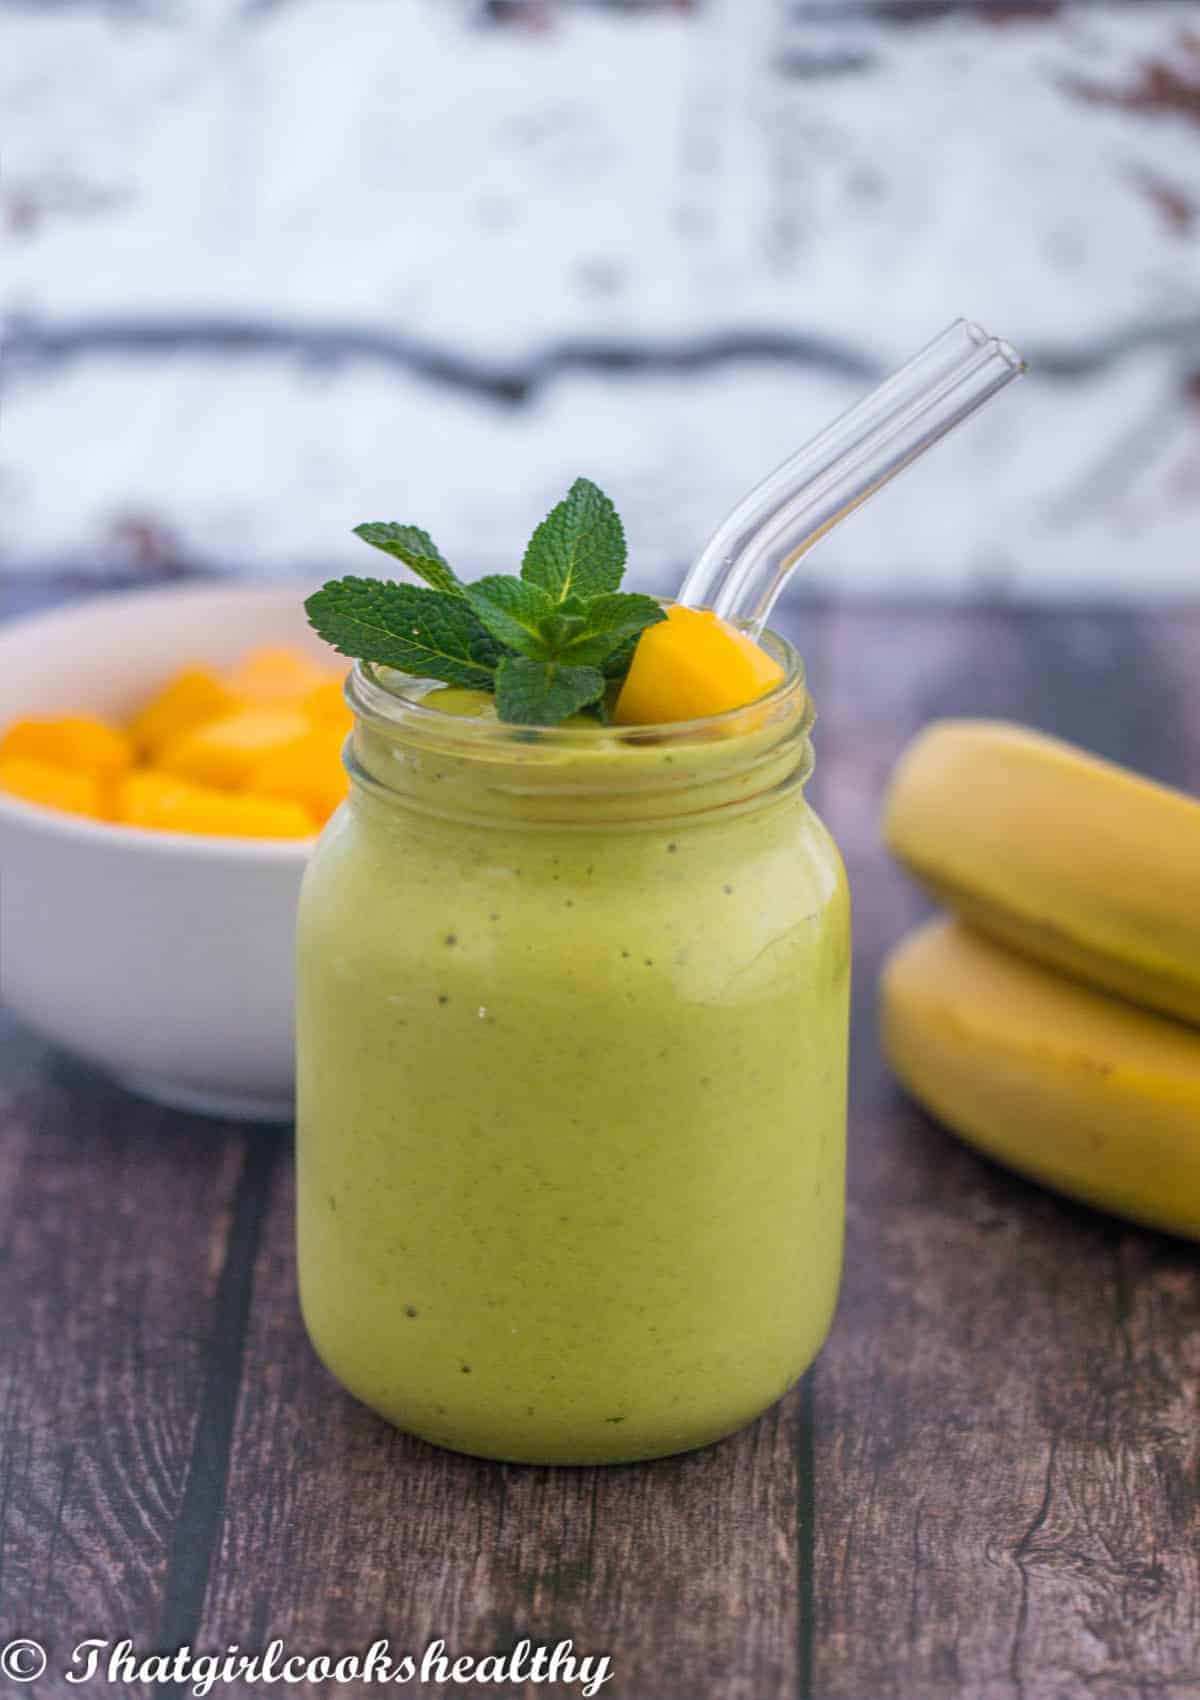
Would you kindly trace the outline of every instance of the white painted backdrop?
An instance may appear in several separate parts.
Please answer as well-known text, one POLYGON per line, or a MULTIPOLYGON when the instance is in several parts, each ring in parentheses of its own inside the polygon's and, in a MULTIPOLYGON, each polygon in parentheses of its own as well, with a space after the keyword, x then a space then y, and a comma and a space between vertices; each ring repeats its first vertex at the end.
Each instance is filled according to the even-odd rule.
POLYGON ((0 471, 0 566, 109 572, 148 563, 276 573, 371 568, 348 529, 365 517, 424 522, 452 556, 479 570, 511 566, 533 522, 577 472, 604 483, 626 516, 639 581, 666 588, 736 496, 878 376, 960 312, 977 318, 1028 353, 1035 373, 813 556, 812 579, 858 593, 1184 594, 1200 587, 1200 8, 1174 4, 982 6, 959 0, 709 0, 690 5, 598 6, 469 0, 77 0, 77 4, 0 5, 4 362, 0 471))

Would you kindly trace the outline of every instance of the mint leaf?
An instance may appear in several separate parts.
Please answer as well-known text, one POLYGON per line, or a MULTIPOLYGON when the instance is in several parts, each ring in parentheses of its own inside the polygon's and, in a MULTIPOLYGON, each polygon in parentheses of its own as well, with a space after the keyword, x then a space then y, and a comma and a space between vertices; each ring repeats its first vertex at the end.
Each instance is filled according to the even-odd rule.
POLYGON ((522 580, 541 586, 559 602, 571 596, 593 597, 619 588, 627 555, 623 526, 611 501, 591 481, 581 478, 574 482, 566 498, 539 524, 527 548, 521 570, 522 580))
POLYGON ((557 605, 549 593, 539 586, 511 576, 492 575, 465 587, 466 599, 479 619, 497 641, 522 655, 537 659, 549 659, 554 649, 542 629, 554 616, 557 605))
POLYGON ((304 602, 312 627, 340 653, 446 683, 489 690, 495 688, 495 669, 501 650, 462 597, 427 588, 351 577, 329 582, 304 602))
POLYGON ((607 680, 623 680, 630 668, 641 633, 627 639, 609 655, 602 665, 602 669, 607 680))
POLYGON ((581 617, 587 622, 584 631, 562 642, 557 649, 558 657, 569 664, 600 666, 649 626, 666 618, 664 610, 651 596, 635 593, 612 592, 597 596, 583 603, 581 617))
POLYGON ((390 522, 368 522, 354 528, 354 534, 369 544, 400 560, 434 589, 450 595, 462 595, 462 585, 426 531, 418 527, 390 522))
POLYGON ((555 662, 541 662, 522 656, 506 657, 498 663, 495 678, 497 710, 500 719, 511 724, 538 726, 556 725, 603 696, 606 680, 598 669, 585 666, 564 666, 555 662))
POLYGON ((585 619, 581 615, 559 613, 555 612, 544 622, 542 630, 543 636, 549 648, 550 658, 557 658, 567 644, 586 634, 587 627, 585 619))

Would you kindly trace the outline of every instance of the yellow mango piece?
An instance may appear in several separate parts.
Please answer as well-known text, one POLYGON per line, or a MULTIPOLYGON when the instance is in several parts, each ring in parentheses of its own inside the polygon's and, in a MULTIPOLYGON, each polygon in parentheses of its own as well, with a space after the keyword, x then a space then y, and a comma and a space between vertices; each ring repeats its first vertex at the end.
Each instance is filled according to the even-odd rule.
POLYGON ((647 628, 642 634, 612 715, 615 723, 627 725, 671 723, 717 714, 748 705, 761 698, 784 677, 782 667, 755 642, 710 611, 671 605, 666 609, 667 619, 647 628))
POLYGON ((155 757, 177 738, 207 721, 226 715, 240 706, 240 700, 215 672, 205 667, 191 667, 176 673, 146 704, 130 723, 128 730, 139 749, 155 757))
POLYGON ((244 787, 248 794, 297 802, 322 824, 347 795, 348 777, 342 760, 343 732, 339 727, 314 727, 302 737, 266 755, 249 773, 244 787))
POLYGON ((301 703, 304 712, 315 726, 325 726, 335 728, 344 735, 350 731, 353 717, 344 697, 344 676, 338 675, 326 679, 306 693, 301 703))
POLYGON ((287 647, 260 647, 250 651, 225 674, 225 683, 237 696, 252 705, 296 705, 316 687, 330 679, 330 670, 306 655, 287 647))
POLYGON ((118 787, 114 798, 113 819, 125 824, 138 825, 159 824, 158 817, 176 805, 198 794, 199 788, 157 769, 143 768, 128 774, 118 787))
POLYGON ((298 708, 263 707, 243 709, 202 724, 169 744, 158 760, 162 770, 194 783, 235 791, 245 787, 251 773, 267 756, 304 736, 310 729, 309 721, 298 708))
POLYGON ((33 758, 18 755, 0 758, 0 789, 25 800, 53 809, 94 818, 103 818, 104 782, 94 774, 56 766, 33 758))
POLYGON ((130 740, 122 731, 96 716, 31 717, 15 721, 0 738, 0 760, 20 758, 79 773, 89 774, 102 782, 117 778, 132 765, 134 754, 130 740))
POLYGON ((116 818, 125 824, 153 830, 165 830, 202 835, 260 838, 303 838, 312 836, 317 829, 314 819, 299 803, 230 793, 190 783, 158 770, 148 769, 129 774, 120 787, 116 799, 116 818))

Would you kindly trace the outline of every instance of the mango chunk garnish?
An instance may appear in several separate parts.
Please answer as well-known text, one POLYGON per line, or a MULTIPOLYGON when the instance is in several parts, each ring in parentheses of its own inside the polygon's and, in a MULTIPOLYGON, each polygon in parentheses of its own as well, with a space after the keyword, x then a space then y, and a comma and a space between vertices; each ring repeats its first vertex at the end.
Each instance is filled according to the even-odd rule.
POLYGON ((53 765, 30 757, 16 755, 0 758, 0 789, 24 800, 57 810, 93 818, 104 818, 105 782, 95 774, 53 765))
POLYGON ((236 791, 245 788, 254 769, 268 756, 303 737, 310 729, 310 723, 298 708, 266 707, 241 709, 205 723, 170 743, 158 761, 163 770, 193 783, 236 791))
POLYGON ((77 773, 88 774, 103 782, 114 780, 132 765, 134 753, 131 741, 125 733, 97 716, 25 717, 13 723, 0 738, 0 759, 21 758, 77 773))
POLYGON ((154 830, 166 830, 199 835, 266 838, 303 838, 312 836, 316 829, 314 817, 297 802, 228 792, 188 782, 157 770, 142 770, 128 775, 117 791, 114 816, 122 823, 154 830))
POLYGON ((669 723, 718 714, 756 702, 784 678, 783 669, 757 643, 713 612, 672 605, 666 609, 667 619, 644 629, 613 712, 616 724, 633 725, 669 723))
POLYGON ((296 705, 319 685, 331 681, 331 671, 309 657, 285 647, 261 647, 252 650, 226 672, 225 681, 230 690, 245 703, 252 705, 296 705))
POLYGON ((258 796, 295 801, 305 808, 322 825, 344 799, 348 790, 348 777, 342 758, 344 731, 337 726, 319 726, 265 755, 250 771, 246 780, 246 791, 258 796))
POLYGON ((130 723, 129 732, 139 749, 155 757, 182 735, 205 722, 232 712, 242 704, 242 699, 211 669, 196 666, 177 672, 149 701, 130 723))

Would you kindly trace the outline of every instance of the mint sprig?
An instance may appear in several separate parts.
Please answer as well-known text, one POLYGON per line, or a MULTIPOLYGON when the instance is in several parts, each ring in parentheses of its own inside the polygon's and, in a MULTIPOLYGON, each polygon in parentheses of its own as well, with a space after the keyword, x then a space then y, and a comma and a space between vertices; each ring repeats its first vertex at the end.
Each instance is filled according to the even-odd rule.
POLYGON ((480 621, 496 641, 517 654, 539 660, 551 658, 554 652, 552 619, 556 613, 556 604, 546 591, 533 584, 506 575, 490 575, 468 586, 465 592, 466 600, 480 621))
POLYGON ((373 661, 422 677, 435 678, 452 685, 492 689, 501 650, 462 599, 431 589, 353 577, 329 582, 304 603, 311 625, 343 655, 373 661))
POLYGON ((450 594, 462 595, 463 587, 427 532, 418 527, 387 522, 364 523, 354 529, 354 534, 372 546, 400 560, 434 589, 450 594))
POLYGON ((497 711, 500 719, 513 724, 549 726, 557 724, 601 699, 605 688, 604 675, 594 667, 564 665, 556 661, 538 661, 522 656, 505 656, 498 664, 496 676, 497 711))
POLYGON ((623 526, 611 501, 594 483, 582 478, 576 480, 566 496, 537 527, 527 548, 521 568, 521 579, 540 586, 561 602, 569 597, 591 598, 609 591, 616 591, 622 579, 626 558, 626 544, 623 526))
POLYGON ((652 597, 645 594, 609 592, 581 601, 577 599, 561 604, 560 622, 578 621, 578 626, 561 631, 557 654, 563 661, 576 665, 600 666, 630 639, 639 636, 646 627, 665 618, 662 608, 652 597))
POLYGON ((423 678, 495 692, 499 719, 514 724, 549 727, 586 708, 602 716, 605 691, 627 671, 641 631, 666 616, 652 597, 618 591, 627 560, 623 526, 610 500, 590 481, 579 478, 533 534, 522 561, 521 576, 490 575, 470 585, 461 581, 427 533, 418 527, 387 522, 360 525, 354 534, 403 563, 426 582, 421 586, 351 577, 330 581, 304 603, 316 631, 344 655, 383 664, 423 678))

